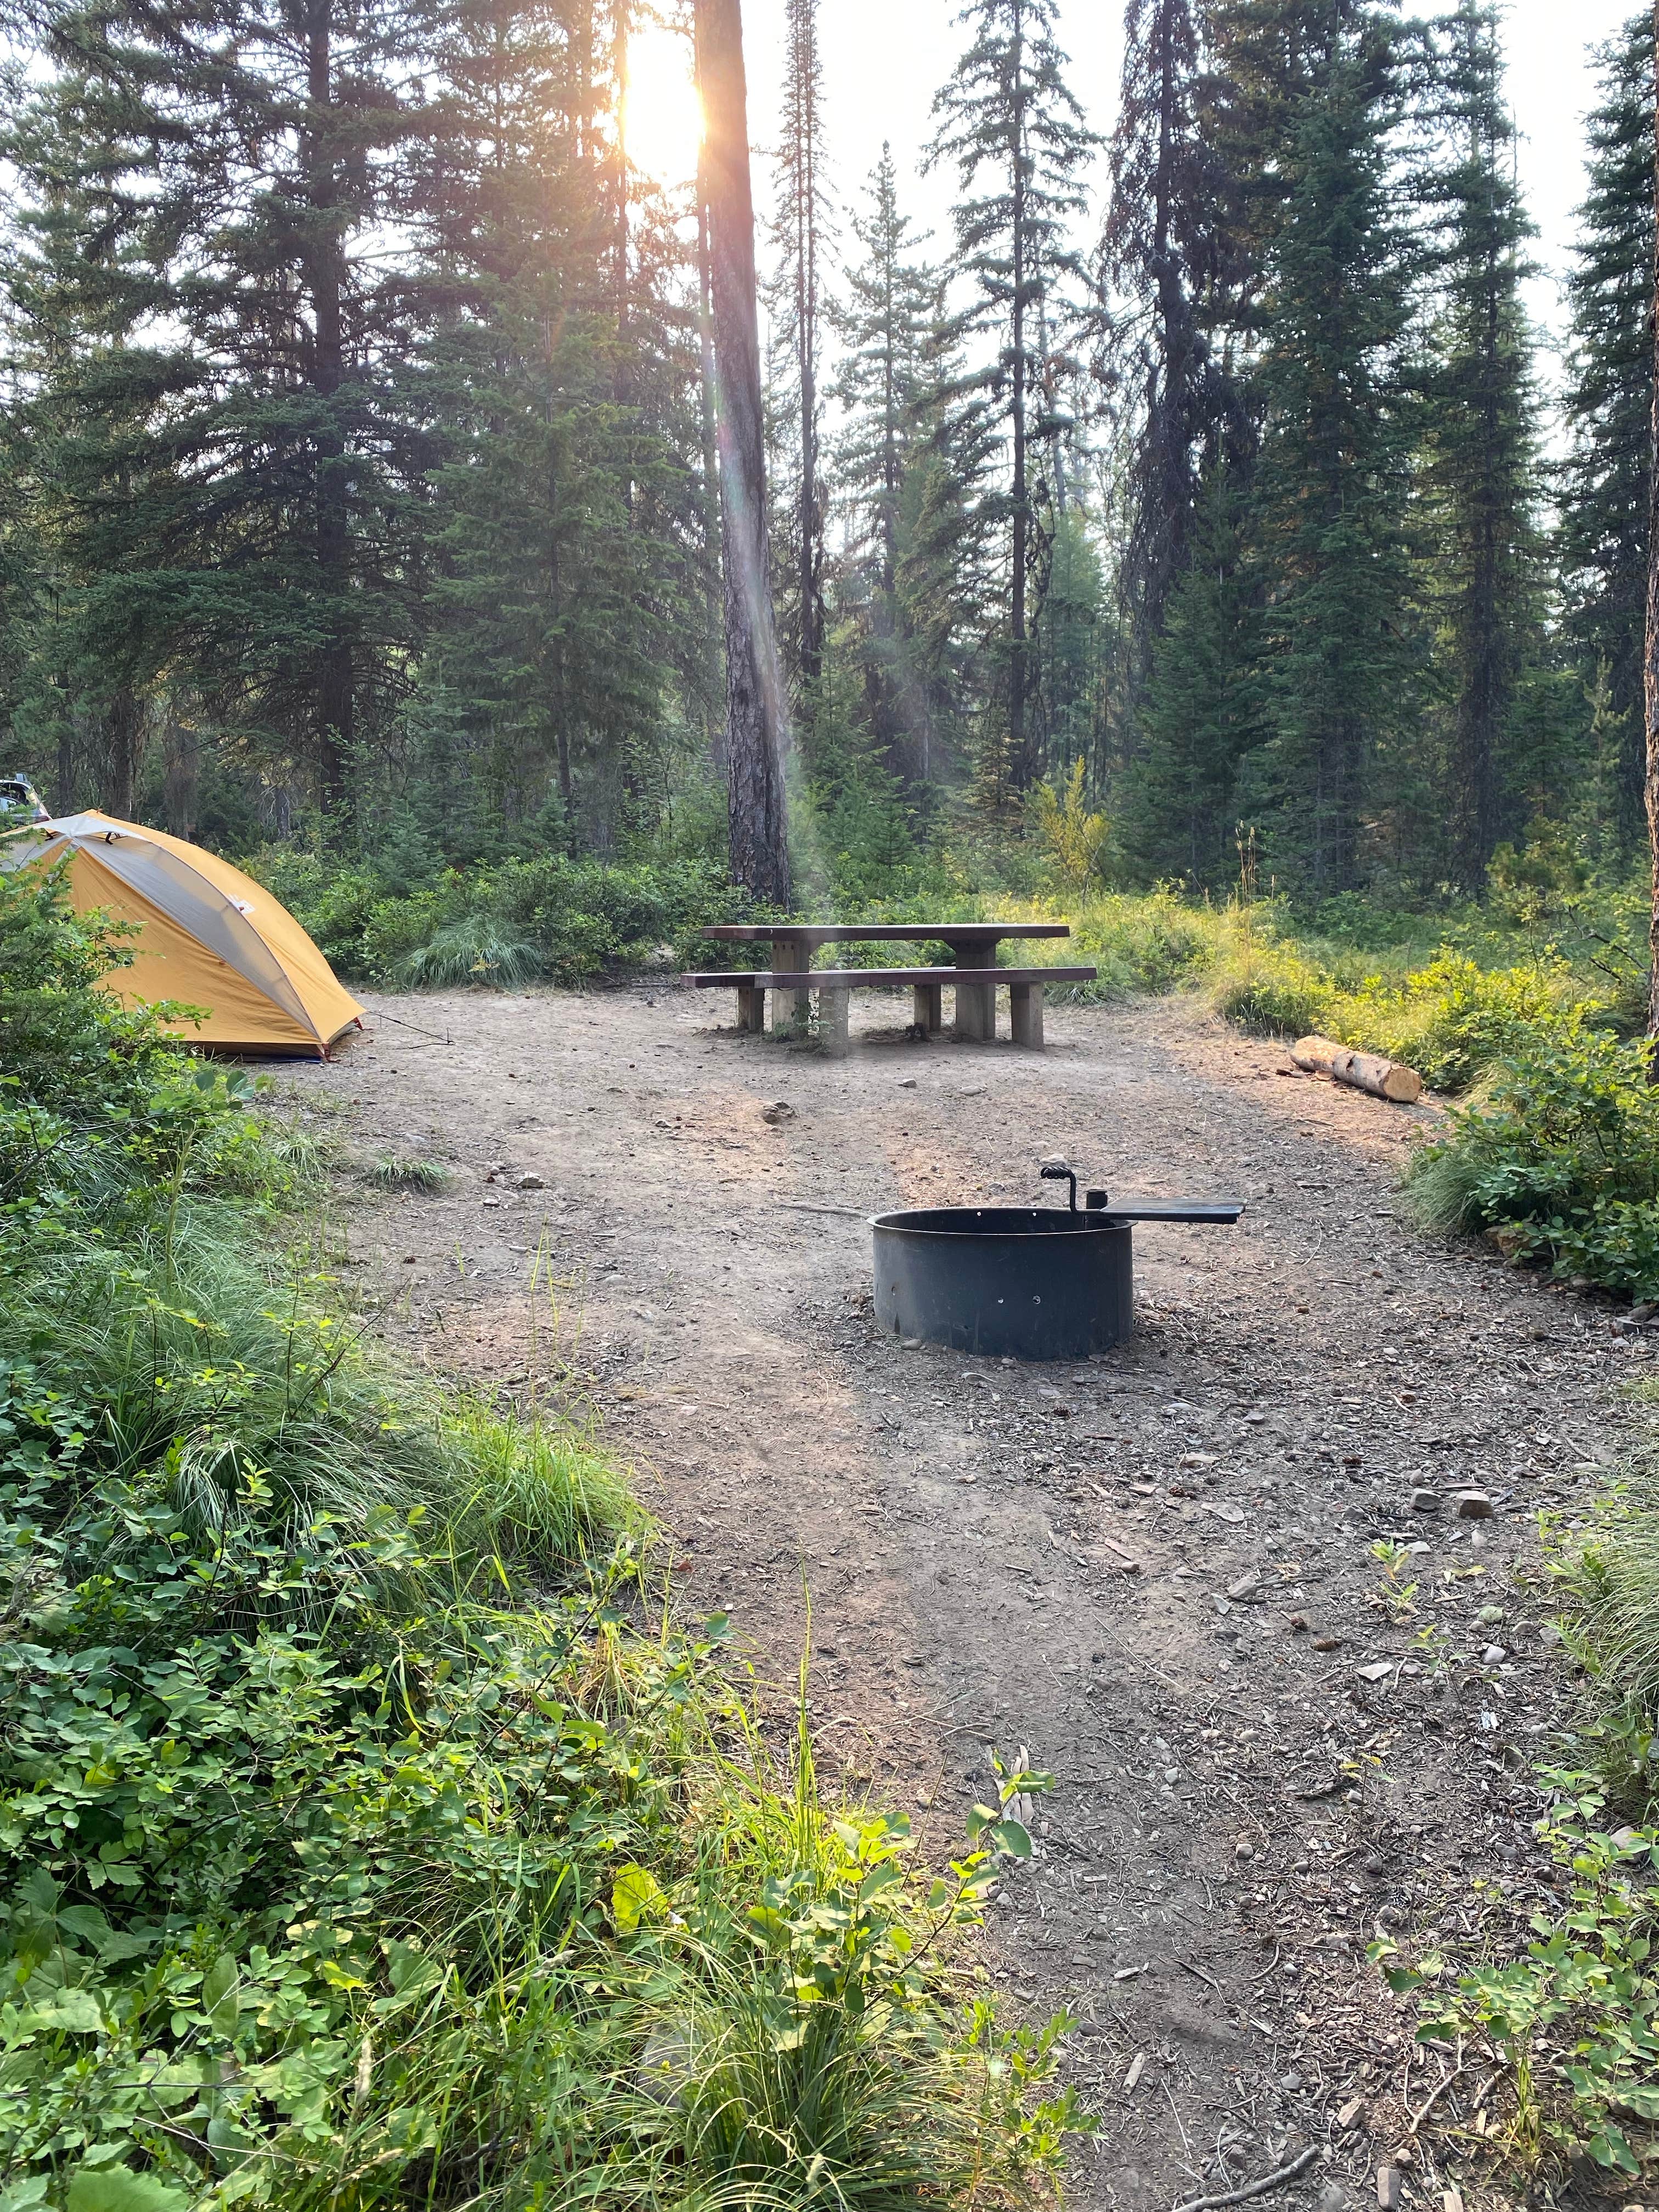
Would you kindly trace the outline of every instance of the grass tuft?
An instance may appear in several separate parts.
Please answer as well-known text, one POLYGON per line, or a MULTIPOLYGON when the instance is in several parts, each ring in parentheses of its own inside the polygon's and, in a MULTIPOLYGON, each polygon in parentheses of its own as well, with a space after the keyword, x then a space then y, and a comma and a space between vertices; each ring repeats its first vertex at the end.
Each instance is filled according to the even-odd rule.
POLYGON ((433 1194, 449 1187, 453 1173, 446 1164, 423 1155, 406 1155, 392 1152, 380 1156, 362 1169, 362 1180, 382 1190, 410 1190, 433 1194))
POLYGON ((477 983, 501 990, 520 988, 540 978, 546 972, 544 958, 535 945, 523 937, 511 935, 489 915, 471 914, 439 927, 426 942, 404 955, 394 969, 396 980, 413 988, 443 988, 477 983))

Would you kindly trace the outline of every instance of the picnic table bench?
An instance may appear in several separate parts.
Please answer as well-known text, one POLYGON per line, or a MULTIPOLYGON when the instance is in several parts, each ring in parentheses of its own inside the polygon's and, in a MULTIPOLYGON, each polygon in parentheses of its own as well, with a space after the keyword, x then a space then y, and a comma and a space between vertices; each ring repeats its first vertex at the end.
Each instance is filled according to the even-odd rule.
POLYGON ((947 983, 955 990, 957 1036, 988 1041, 995 1036, 995 991, 1002 984, 1010 988, 1012 1035, 1016 1044, 1042 1048, 1043 989, 1045 983, 1095 980, 1093 966, 1000 968, 996 957, 1001 939, 1066 938, 1071 931, 1065 923, 939 922, 878 925, 715 925, 699 933, 715 942, 769 944, 772 957, 769 968, 691 973, 684 979, 695 988, 737 989, 739 1028, 757 1032, 765 1030, 765 995, 772 993, 774 1034, 791 1034, 799 1026, 809 991, 818 994, 820 1037, 827 1051, 836 1055, 846 1050, 849 991, 860 987, 912 986, 914 1026, 928 1036, 943 1029, 942 995, 947 983), (944 943, 953 957, 951 965, 814 969, 811 956, 822 945, 866 942, 944 943))

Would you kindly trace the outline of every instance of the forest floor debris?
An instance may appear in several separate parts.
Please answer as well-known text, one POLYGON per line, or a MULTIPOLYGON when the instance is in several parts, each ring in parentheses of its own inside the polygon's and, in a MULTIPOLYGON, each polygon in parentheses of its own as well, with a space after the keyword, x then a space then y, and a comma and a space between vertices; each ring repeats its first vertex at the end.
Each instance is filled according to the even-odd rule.
POLYGON ((730 1612, 784 1723, 811 1592, 811 1701, 825 1774, 913 1808, 924 1844, 944 1849, 991 1781, 987 1747, 1024 1745, 1056 1784, 1036 1809, 1037 1858, 1006 1881, 989 1930, 988 1967, 1017 2005, 1077 2013, 1073 2072, 1104 2124, 1077 2158, 1072 2204, 1116 2212, 1220 2196, 1316 2147, 1279 2202, 1359 2204, 1394 2171, 1408 2212, 1460 2187, 1469 2209, 1504 2201, 1451 2141, 1494 2094, 1488 2069, 1449 2081, 1364 1953, 1372 1936, 1508 1939, 1561 1878, 1534 1837, 1534 1761, 1547 1751, 1565 1694, 1537 1586, 1539 1510, 1573 1519, 1619 1437, 1616 1385, 1649 1372, 1653 1340, 1476 1247, 1434 1244, 1412 1231, 1395 1185, 1410 1146, 1438 1116, 1284 1073, 1284 1054, 1178 1000, 1053 1012, 1048 1053, 910 1042, 873 1001, 845 1061, 712 1027, 707 1004, 661 986, 587 997, 466 994, 421 1006, 456 1042, 416 1054, 388 1029, 277 1079, 295 1100, 346 1109, 357 1142, 427 1154, 455 1171, 442 1188, 340 1195, 349 1255, 384 1328, 444 1371, 527 1398, 578 1372, 673 1534, 684 1603, 730 1612), (1036 1162, 1056 1151, 1115 1193, 1242 1194, 1249 1205, 1237 1231, 1138 1231, 1136 1338, 1097 1361, 1017 1367, 884 1338, 873 1324, 864 1212, 904 1205, 1039 1199, 1036 1162), (786 1070, 793 1118, 768 1120, 786 1070))

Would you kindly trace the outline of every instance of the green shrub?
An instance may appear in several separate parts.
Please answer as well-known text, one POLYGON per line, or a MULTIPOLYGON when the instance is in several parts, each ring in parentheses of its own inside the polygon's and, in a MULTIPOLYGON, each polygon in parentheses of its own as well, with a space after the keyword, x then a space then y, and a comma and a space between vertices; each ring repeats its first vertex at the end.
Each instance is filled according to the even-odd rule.
POLYGON ((712 951, 696 934, 704 922, 750 919, 753 903, 711 862, 690 858, 622 866, 552 854, 463 870, 444 869, 424 884, 382 879, 369 860, 342 865, 309 854, 269 848, 244 864, 289 905, 342 975, 351 980, 447 988, 477 980, 514 985, 544 975, 565 985, 584 983, 606 973, 664 963, 707 963, 712 951))
POLYGON ((1194 978, 1215 959, 1223 920, 1209 908, 1195 906, 1169 891, 1160 890, 1139 896, 1108 894, 1090 902, 1074 915, 1073 939, 1053 945, 1042 957, 1065 962, 1079 961, 1095 963, 1101 972, 1095 985, 1079 987, 1079 997, 1115 1000, 1137 994, 1161 994, 1194 978))
POLYGON ((695 933, 706 921, 744 919, 748 902, 715 868, 696 861, 617 866, 553 856, 532 861, 513 861, 494 873, 480 890, 489 912, 524 934, 538 949, 550 976, 562 983, 584 982, 611 968, 649 966, 663 949, 677 966, 703 957, 695 933))
POLYGON ((1247 1028, 1270 1035, 1293 1037, 1311 1034, 1330 1034, 1337 994, 1331 978, 1290 947, 1271 941, 1257 941, 1237 951, 1219 967, 1210 989, 1217 1010, 1247 1028))
POLYGON ((0 1071, 17 1097, 50 1111, 74 1115, 100 1115, 110 1106, 126 1111, 144 1102, 159 1074, 179 1066, 181 1056, 149 1009, 125 1010, 98 986, 110 973, 131 966, 136 926, 75 915, 61 871, 36 868, 0 874, 0 1071))
POLYGON ((355 958, 355 973, 369 981, 394 981, 404 965, 423 948, 457 927, 464 927, 470 918, 465 913, 466 885, 459 876, 447 872, 438 884, 407 896, 379 897, 365 912, 355 958))
POLYGON ((1451 1112, 1451 1135, 1423 1149, 1413 1161, 1407 1188, 1426 1224, 1440 1229, 1492 1230, 1514 1253, 1550 1263, 1558 1275, 1577 1277, 1642 1298, 1659 1293, 1659 1091, 1648 1080, 1648 1048, 1644 1042, 1620 1042, 1606 1033, 1568 1025, 1557 1035, 1538 1034, 1494 1077, 1486 1102, 1451 1112))
POLYGON ((1550 1030, 1572 1028, 1596 1009, 1562 962, 1537 961, 1496 970, 1483 969, 1466 955, 1443 950, 1427 965, 1397 981, 1376 976, 1341 999, 1332 1012, 1340 1041, 1384 1054, 1416 1067, 1431 1087, 1453 1093, 1468 1089, 1489 1068, 1550 1030))
POLYGON ((1210 988, 1212 1001, 1222 1013, 1247 1027, 1283 1036, 1322 1033, 1342 1043, 1398 1059, 1416 1068, 1431 1087, 1452 1093, 1467 1090, 1502 1058, 1543 1034, 1598 1017, 1602 1006, 1559 959, 1547 958, 1497 969, 1482 968, 1469 955, 1443 948, 1422 968, 1389 974, 1349 951, 1321 961, 1272 933, 1283 924, 1270 923, 1220 963, 1210 988))

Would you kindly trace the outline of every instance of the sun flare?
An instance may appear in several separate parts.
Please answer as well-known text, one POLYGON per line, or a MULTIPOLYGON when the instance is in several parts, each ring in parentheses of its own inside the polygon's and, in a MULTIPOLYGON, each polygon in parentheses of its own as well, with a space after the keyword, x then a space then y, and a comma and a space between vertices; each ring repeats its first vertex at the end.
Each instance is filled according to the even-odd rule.
POLYGON ((629 41, 623 120, 629 161, 643 174, 668 187, 685 182, 695 176, 702 133, 702 107, 692 78, 689 41, 665 31, 647 30, 635 33, 629 41))

